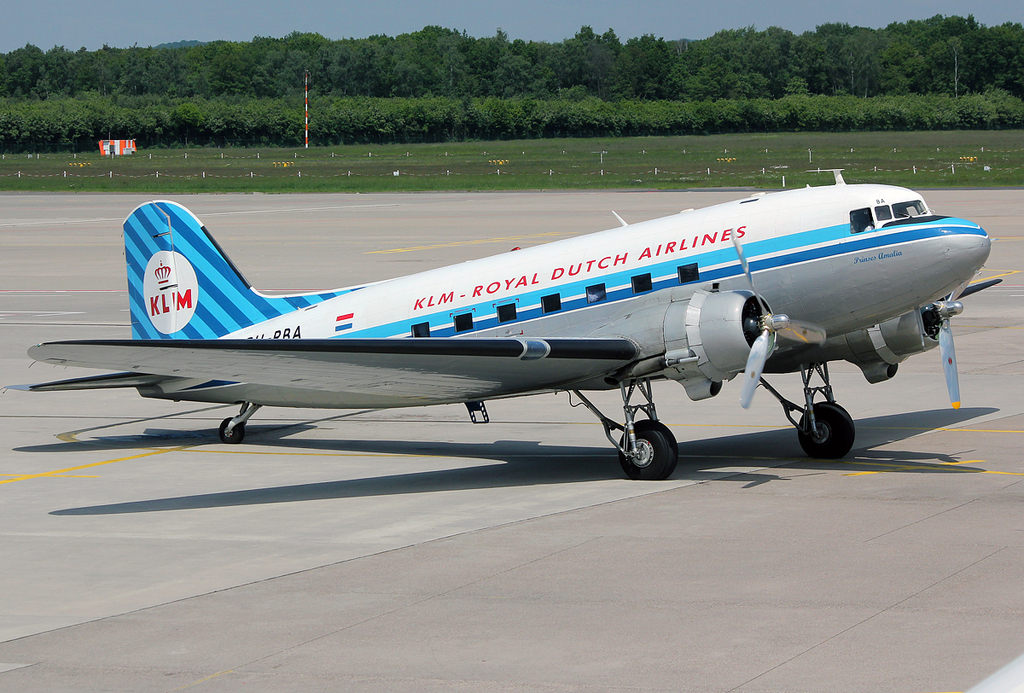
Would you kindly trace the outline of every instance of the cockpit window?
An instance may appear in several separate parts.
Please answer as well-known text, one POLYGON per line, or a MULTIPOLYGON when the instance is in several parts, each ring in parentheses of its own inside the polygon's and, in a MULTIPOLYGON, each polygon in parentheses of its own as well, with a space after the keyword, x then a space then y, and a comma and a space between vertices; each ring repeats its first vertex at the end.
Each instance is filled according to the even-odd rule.
POLYGON ((928 212, 922 200, 915 200, 906 202, 896 203, 892 205, 892 210, 896 219, 900 219, 911 218, 924 215, 928 212))
POLYGON ((870 207, 851 211, 850 216, 851 233, 855 234, 874 229, 872 216, 870 207))
POLYGON ((881 205, 874 208, 876 219, 881 222, 889 220, 893 218, 892 213, 888 205, 881 205))

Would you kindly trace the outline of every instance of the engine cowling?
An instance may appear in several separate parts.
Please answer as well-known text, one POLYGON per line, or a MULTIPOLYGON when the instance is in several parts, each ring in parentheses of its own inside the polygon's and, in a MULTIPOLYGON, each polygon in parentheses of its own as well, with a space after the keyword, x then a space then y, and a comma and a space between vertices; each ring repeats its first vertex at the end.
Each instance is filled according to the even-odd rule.
POLYGON ((938 342, 930 333, 921 310, 915 310, 865 329, 847 334, 845 339, 851 353, 846 355, 846 359, 860 367, 866 379, 872 383, 882 382, 894 376, 900 363, 912 355, 924 352, 937 346, 938 342))
POLYGON ((699 289, 687 302, 673 303, 667 312, 665 326, 666 364, 665 376, 679 381, 692 399, 703 399, 717 394, 722 381, 731 379, 744 369, 752 344, 759 334, 760 318, 764 312, 753 292, 741 291, 707 292, 699 289))

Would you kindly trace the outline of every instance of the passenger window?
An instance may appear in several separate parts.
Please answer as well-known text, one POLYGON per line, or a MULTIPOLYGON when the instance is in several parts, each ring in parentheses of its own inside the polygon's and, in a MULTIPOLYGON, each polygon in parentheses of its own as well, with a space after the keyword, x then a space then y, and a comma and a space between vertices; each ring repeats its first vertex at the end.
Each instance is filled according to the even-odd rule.
POLYGON ((679 266, 677 269, 679 283, 684 284, 697 281, 699 280, 699 272, 697 263, 687 264, 689 265, 679 266))
POLYGON ((472 314, 467 313, 454 316, 454 326, 456 332, 461 332, 471 330, 473 329, 473 319, 472 314))
POLYGON ((516 319, 517 315, 516 305, 512 303, 497 306, 497 315, 499 323, 513 321, 516 319))
POLYGON ((411 325, 411 329, 412 337, 430 337, 430 331, 429 322, 424 322, 411 325))
POLYGON ((632 290, 634 294, 637 294, 652 290, 652 281, 651 274, 647 273, 639 276, 632 277, 632 290))
POLYGON ((560 294, 550 294, 542 297, 541 301, 542 305, 542 312, 546 314, 547 313, 557 312, 561 307, 560 294))
POLYGON ((855 234, 870 230, 873 230, 873 221, 870 208, 865 208, 850 211, 850 220, 851 232, 855 234))
POLYGON ((891 220, 893 217, 890 209, 888 205, 884 205, 880 206, 876 206, 874 209, 876 218, 879 222, 884 221, 891 220))
POLYGON ((592 286, 586 288, 587 303, 590 304, 601 302, 606 300, 606 289, 604 283, 592 286))

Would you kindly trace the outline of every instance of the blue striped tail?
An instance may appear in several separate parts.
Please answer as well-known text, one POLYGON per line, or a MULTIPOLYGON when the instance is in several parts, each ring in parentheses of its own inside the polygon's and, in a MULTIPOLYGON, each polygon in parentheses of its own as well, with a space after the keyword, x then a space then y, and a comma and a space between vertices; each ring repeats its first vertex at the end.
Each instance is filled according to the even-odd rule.
POLYGON ((195 215, 178 203, 167 201, 154 201, 138 206, 124 221, 124 238, 133 339, 215 339, 347 292, 345 291, 287 296, 264 296, 252 288, 195 215))

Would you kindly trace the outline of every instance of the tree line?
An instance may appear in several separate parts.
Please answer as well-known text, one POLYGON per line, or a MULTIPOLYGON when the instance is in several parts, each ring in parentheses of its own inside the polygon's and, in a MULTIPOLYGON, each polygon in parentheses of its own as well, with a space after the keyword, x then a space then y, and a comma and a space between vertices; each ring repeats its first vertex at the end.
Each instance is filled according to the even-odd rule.
POLYGON ((58 46, 45 51, 31 44, 0 56, 0 98, 6 98, 4 110, 14 102, 97 95, 101 97, 140 97, 149 95, 188 99, 283 99, 300 95, 307 70, 315 94, 334 97, 487 99, 533 99, 543 101, 691 101, 779 99, 789 95, 876 96, 980 94, 995 89, 1024 98, 1024 29, 1018 22, 986 27, 971 17, 940 16, 893 24, 878 30, 835 22, 798 35, 782 28, 726 30, 702 40, 667 40, 650 34, 621 41, 612 29, 600 34, 585 25, 575 36, 556 43, 512 40, 500 30, 492 37, 474 38, 463 32, 432 26, 406 35, 330 40, 316 33, 294 33, 282 38, 255 37, 251 42, 222 41, 181 47, 138 47, 71 50, 58 46))
MULTIPOLYGON (((723 99, 711 101, 620 101, 513 98, 458 99, 449 97, 395 98, 353 97, 321 97, 312 100, 310 133, 313 145, 432 142, 553 137, 633 136, 802 131, 998 129, 1024 128, 1024 102, 1000 90, 980 94, 871 97, 792 95, 777 99, 723 99)), ((99 138, 136 138, 140 146, 298 146, 302 142, 304 113, 300 99, 250 99, 222 100, 92 96, 79 98, 19 102, 0 109, 0 149, 7 152, 60 150, 93 151, 99 138)))

